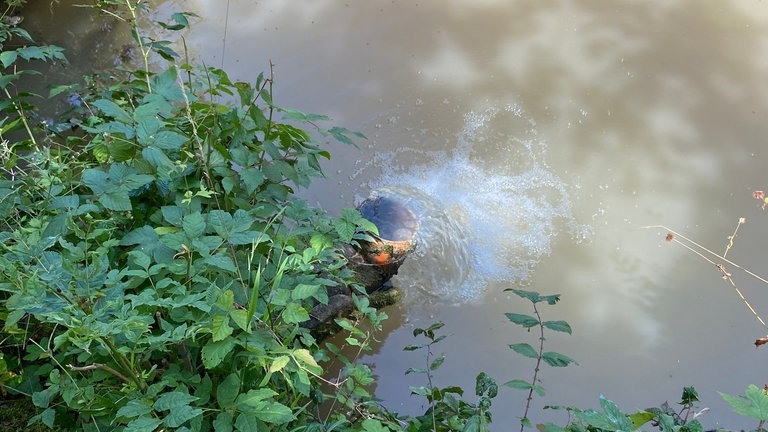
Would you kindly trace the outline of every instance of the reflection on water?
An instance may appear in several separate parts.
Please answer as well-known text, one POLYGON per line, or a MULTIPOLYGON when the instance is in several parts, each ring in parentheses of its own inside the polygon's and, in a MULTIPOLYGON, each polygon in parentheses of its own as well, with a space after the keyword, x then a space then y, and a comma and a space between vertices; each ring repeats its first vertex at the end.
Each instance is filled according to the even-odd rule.
MULTIPOLYGON (((402 316, 374 355, 367 357, 381 378, 376 392, 388 405, 412 413, 424 408, 406 390, 414 381, 402 371, 422 364, 424 359, 401 349, 411 342, 410 328, 445 320, 447 360, 436 377, 440 385, 458 384, 470 389, 477 371, 486 371, 501 382, 530 375, 533 366, 506 347, 529 336, 505 321, 503 312, 527 312, 526 304, 503 293, 503 288, 521 286, 547 294, 563 293, 561 303, 544 311, 546 319, 566 319, 574 329, 574 336, 554 335, 546 340, 551 349, 574 357, 581 366, 541 371, 547 398, 533 401, 536 409, 547 403, 595 406, 601 392, 629 411, 677 399, 683 386, 695 385, 711 414, 703 419, 706 427, 752 428, 754 423, 733 415, 715 392, 740 393, 750 383, 762 384, 765 349, 755 350, 751 343, 764 332, 716 270, 681 248, 663 241, 664 232, 639 228, 648 225, 667 224, 715 250, 723 250, 739 216, 748 218, 728 257, 758 272, 764 268, 768 216, 754 204, 750 191, 765 188, 768 82, 768 4, 756 1, 707 2, 676 0, 602 2, 458 0, 436 2, 307 0, 226 1, 164 1, 160 13, 188 8, 202 17, 187 36, 187 43, 205 63, 226 68, 235 79, 252 81, 273 62, 276 76, 275 100, 287 107, 332 115, 335 122, 368 135, 360 151, 329 143, 334 159, 326 168, 333 178, 306 191, 305 197, 333 211, 368 196, 373 188, 405 184, 441 203, 471 243, 471 272, 486 274, 487 284, 467 294, 478 301, 455 305, 453 301, 405 305, 391 315, 402 316)), ((522 412, 523 394, 507 389, 494 401, 494 430, 506 430, 522 412)), ((768 310, 765 287, 737 280, 757 310, 768 310)), ((425 268, 403 268, 403 283, 425 268)))

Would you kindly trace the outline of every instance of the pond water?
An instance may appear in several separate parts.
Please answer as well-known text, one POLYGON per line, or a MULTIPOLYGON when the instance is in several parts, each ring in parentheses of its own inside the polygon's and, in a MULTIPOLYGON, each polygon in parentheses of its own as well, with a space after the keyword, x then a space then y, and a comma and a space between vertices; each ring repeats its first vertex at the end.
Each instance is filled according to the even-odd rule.
MULTIPOLYGON (((755 349, 753 341, 767 333, 714 266, 675 242, 664 242, 667 229, 643 227, 665 225, 722 255, 741 216, 745 218, 727 258, 757 273, 764 271, 768 216, 751 194, 767 187, 765 173, 768 162, 768 3, 751 0, 726 2, 672 1, 546 1, 474 0, 416 1, 270 0, 167 1, 157 4, 158 14, 190 10, 201 17, 185 37, 194 56, 228 71, 233 79, 253 81, 273 63, 276 82, 274 98, 279 105, 331 116, 334 124, 361 131, 369 138, 357 149, 329 142, 333 160, 325 166, 330 179, 317 183, 303 195, 332 212, 357 204, 376 190, 405 194, 423 204, 437 235, 423 238, 421 251, 404 265, 395 283, 406 292, 406 301, 385 311, 391 316, 375 350, 362 358, 379 376, 376 393, 387 407, 413 414, 424 412, 426 402, 409 394, 408 385, 425 385, 422 378, 403 371, 424 365, 423 354, 402 351, 413 342, 411 331, 442 320, 448 339, 435 348, 448 358, 436 374, 437 386, 461 385, 471 393, 476 375, 483 370, 500 382, 532 377, 533 363, 507 348, 514 342, 536 343, 536 336, 507 321, 504 312, 532 313, 528 303, 502 290, 518 288, 563 296, 559 304, 542 308, 543 318, 568 320, 574 335, 550 334, 546 348, 573 357, 580 365, 560 369, 543 367, 540 377, 547 396, 534 399, 532 421, 566 421, 563 412, 540 411, 546 403, 596 408, 601 393, 628 411, 677 402, 684 386, 695 386, 710 413, 701 419, 705 427, 754 428, 756 422, 734 415, 716 392, 741 394, 748 384, 764 385, 766 348, 755 349)), ((493 402, 494 431, 514 429, 524 406, 524 392, 505 388, 493 402)), ((757 311, 768 315, 768 286, 729 266, 734 281, 757 311)))

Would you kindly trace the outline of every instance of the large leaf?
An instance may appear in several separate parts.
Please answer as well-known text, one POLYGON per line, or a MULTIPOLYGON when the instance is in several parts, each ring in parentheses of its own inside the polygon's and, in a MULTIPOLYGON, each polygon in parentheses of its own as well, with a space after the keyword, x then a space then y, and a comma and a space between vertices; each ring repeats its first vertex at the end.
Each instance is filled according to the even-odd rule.
POLYGON ((232 350, 235 346, 236 342, 234 338, 227 338, 220 341, 211 341, 202 348, 202 360, 205 367, 209 369, 213 368, 219 365, 223 360, 232 350))
POLYGON ((235 373, 231 373, 217 386, 216 393, 216 399, 220 408, 225 409, 230 408, 235 406, 235 401, 240 391, 240 377, 235 373))
POLYGON ((245 394, 241 394, 236 401, 236 405, 239 411, 255 415, 260 420, 268 423, 277 424, 282 424, 286 423, 294 418, 293 414, 290 408, 272 399, 277 394, 270 389, 262 388, 260 389, 250 390, 245 394))
POLYGON ((730 405, 737 414, 750 417, 760 421, 768 421, 768 395, 765 390, 761 389, 754 385, 749 385, 745 392, 745 396, 736 397, 723 393, 719 393, 724 400, 730 405))

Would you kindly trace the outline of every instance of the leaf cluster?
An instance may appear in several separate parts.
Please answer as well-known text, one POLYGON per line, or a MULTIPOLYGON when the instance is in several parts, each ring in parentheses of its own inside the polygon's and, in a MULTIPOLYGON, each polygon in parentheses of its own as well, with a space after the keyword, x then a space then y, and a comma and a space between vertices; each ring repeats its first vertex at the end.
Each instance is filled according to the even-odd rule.
MULTIPOLYGON (((321 160, 331 157, 316 138, 323 134, 347 141, 356 134, 337 127, 324 131, 318 124, 324 118, 274 106, 271 95, 272 78, 260 75, 254 84, 231 81, 223 70, 184 64, 169 50, 160 51, 172 61, 160 71, 136 70, 101 87, 55 86, 53 94, 69 92, 79 105, 56 125, 32 125, 29 114, 34 108, 22 91, 0 103, 0 137, 4 142, 3 166, 6 174, 0 181, 0 314, 3 324, 0 357, 0 388, 4 394, 28 396, 40 412, 30 421, 82 430, 150 431, 155 430, 288 430, 298 425, 325 424, 318 408, 328 396, 321 390, 323 366, 329 355, 303 326, 315 304, 328 302, 328 288, 355 285, 340 246, 372 227, 355 211, 348 208, 338 220, 296 198, 296 192, 322 175, 321 160)), ((0 60, 7 69, 23 60, 61 59, 59 48, 29 46, 3 49, 0 60)), ((369 369, 348 370, 343 380, 360 388, 372 380, 369 369)), ((5 25, 0 32, 0 44, 12 36, 28 39, 23 30, 5 25)), ((188 14, 177 14, 164 27, 170 31, 186 27, 188 14)), ((9 95, 22 70, 0 77, 2 87, 9 95)), ((381 316, 363 300, 355 299, 363 314, 380 322, 381 316)), ((168 45, 142 39, 148 50, 168 45)), ((350 396, 341 405, 355 405, 350 396)))

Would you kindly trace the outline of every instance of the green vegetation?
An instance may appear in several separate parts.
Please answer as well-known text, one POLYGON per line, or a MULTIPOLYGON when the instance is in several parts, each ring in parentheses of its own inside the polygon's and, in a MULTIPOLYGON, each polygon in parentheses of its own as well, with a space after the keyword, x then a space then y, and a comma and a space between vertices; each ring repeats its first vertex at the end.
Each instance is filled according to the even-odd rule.
MULTIPOLYGON (((280 107, 272 99, 272 77, 260 75, 255 83, 232 82, 223 70, 191 65, 173 50, 171 42, 149 39, 132 26, 143 64, 138 70, 114 70, 109 80, 87 78, 84 84, 53 85, 49 97, 67 97, 73 109, 51 124, 36 116, 36 105, 46 100, 16 87, 24 76, 35 74, 31 61, 64 62, 61 48, 37 45, 16 20, 6 19, 17 2, 8 2, 0 20, 0 89, 0 266, 0 406, 1 430, 178 431, 487 431, 492 423, 490 407, 499 390, 495 380, 483 372, 476 377, 475 402, 464 400, 462 387, 438 387, 433 374, 446 358, 433 351, 446 336, 436 334, 442 324, 414 330, 414 338, 427 339, 404 349, 424 352, 424 368, 410 368, 405 373, 425 377, 426 385, 411 387, 412 394, 426 398, 430 408, 421 416, 401 416, 383 409, 366 389, 375 380, 369 367, 355 361, 369 346, 386 315, 376 310, 345 264, 341 245, 367 239, 371 224, 350 208, 337 219, 295 197, 296 191, 323 175, 319 161, 331 155, 318 144, 318 137, 330 137, 350 145, 363 136, 340 127, 323 127, 328 118, 280 107), (328 288, 351 287, 358 318, 337 320, 347 347, 319 341, 301 324, 308 322, 313 305, 328 302, 328 288), (336 361, 344 365, 338 379, 328 379, 324 373, 336 361), (155 55, 167 62, 163 68, 149 69, 150 59, 155 55)), ((610 400, 600 397, 601 411, 562 407, 573 415, 567 425, 541 424, 543 431, 632 431, 649 424, 663 431, 701 431, 692 409, 699 397, 693 388, 685 388, 678 413, 667 406, 626 415, 610 400)), ((534 393, 544 395, 539 376, 542 363, 559 368, 576 362, 563 354, 545 350, 545 331, 572 333, 567 321, 542 319, 539 304, 555 305, 561 296, 511 290, 532 303, 534 315, 507 313, 510 322, 539 332, 538 347, 523 342, 510 345, 511 350, 535 361, 532 380, 510 380, 505 386, 528 392, 520 429, 534 425, 528 416, 534 393)), ((723 396, 739 414, 756 418, 760 430, 768 416, 768 394, 751 385, 743 397, 723 396)), ((144 2, 101 1, 96 6, 133 25, 144 2)), ((191 14, 179 13, 160 26, 170 31, 186 29, 191 14)))

